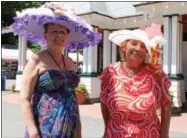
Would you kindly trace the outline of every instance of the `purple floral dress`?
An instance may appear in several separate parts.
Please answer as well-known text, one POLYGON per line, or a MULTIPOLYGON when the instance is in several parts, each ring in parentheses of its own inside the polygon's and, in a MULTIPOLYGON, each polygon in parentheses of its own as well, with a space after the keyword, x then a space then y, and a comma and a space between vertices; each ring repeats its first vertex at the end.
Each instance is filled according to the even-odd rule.
MULTIPOLYGON (((80 118, 79 113, 78 105, 75 94, 75 88, 78 84, 80 80, 79 76, 73 71, 64 71, 52 70, 48 70, 48 71, 41 75, 38 79, 33 96, 31 101, 36 125, 38 128, 39 133, 41 136, 41 138, 72 138, 78 128, 78 122, 80 118)), ((29 134, 26 130, 25 138, 29 138, 29 134)))

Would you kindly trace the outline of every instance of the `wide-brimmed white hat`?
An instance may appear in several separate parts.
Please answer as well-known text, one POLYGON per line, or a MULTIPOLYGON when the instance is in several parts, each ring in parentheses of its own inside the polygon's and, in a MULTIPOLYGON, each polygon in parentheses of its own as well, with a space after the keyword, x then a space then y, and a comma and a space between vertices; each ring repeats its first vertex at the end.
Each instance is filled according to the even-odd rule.
POLYGON ((150 58, 149 61, 150 64, 161 64, 159 63, 161 52, 161 46, 163 46, 166 42, 162 35, 155 35, 150 41, 147 32, 143 30, 139 29, 134 29, 136 30, 122 30, 116 31, 114 32, 109 35, 109 40, 116 44, 116 45, 121 46, 122 43, 126 40, 138 40, 144 43, 146 47, 150 58))
POLYGON ((109 36, 109 40, 116 44, 116 45, 121 46, 122 42, 125 42, 123 41, 131 39, 134 40, 138 40, 144 43, 147 48, 148 48, 149 44, 149 40, 148 36, 145 31, 138 29, 134 29, 136 30, 122 30, 116 31, 110 34, 109 36))

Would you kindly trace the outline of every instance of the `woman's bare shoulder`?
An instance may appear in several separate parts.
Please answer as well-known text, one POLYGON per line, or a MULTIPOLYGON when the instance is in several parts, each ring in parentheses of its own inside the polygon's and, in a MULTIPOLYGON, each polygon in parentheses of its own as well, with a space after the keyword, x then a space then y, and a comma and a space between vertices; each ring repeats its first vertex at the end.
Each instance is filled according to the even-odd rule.
POLYGON ((72 58, 68 57, 69 56, 64 56, 65 62, 68 67, 68 70, 75 70, 74 64, 72 58))
POLYGON ((38 54, 33 54, 29 60, 27 61, 34 63, 34 64, 38 64, 40 62, 40 58, 38 54))
POLYGON ((37 54, 33 54, 29 60, 28 62, 29 66, 34 66, 38 69, 40 69, 42 65, 42 68, 44 63, 43 61, 47 58, 46 57, 45 52, 43 51, 37 54))
POLYGON ((34 61, 41 62, 39 63, 46 61, 44 60, 48 59, 48 55, 47 55, 46 51, 42 51, 37 54, 33 55, 34 56, 33 59, 34 61))
POLYGON ((42 51, 37 54, 40 59, 44 57, 45 59, 46 55, 46 51, 44 51, 46 50, 42 51))
POLYGON ((39 63, 44 56, 45 55, 45 51, 41 51, 43 52, 40 52, 36 54, 36 53, 32 55, 30 59, 29 60, 36 63, 39 63))
POLYGON ((112 63, 108 65, 107 64, 106 70, 110 70, 111 72, 116 70, 116 69, 120 67, 121 63, 122 62, 114 62, 116 63, 112 63))
POLYGON ((64 57, 67 62, 69 62, 73 63, 73 61, 71 57, 65 56, 64 57))

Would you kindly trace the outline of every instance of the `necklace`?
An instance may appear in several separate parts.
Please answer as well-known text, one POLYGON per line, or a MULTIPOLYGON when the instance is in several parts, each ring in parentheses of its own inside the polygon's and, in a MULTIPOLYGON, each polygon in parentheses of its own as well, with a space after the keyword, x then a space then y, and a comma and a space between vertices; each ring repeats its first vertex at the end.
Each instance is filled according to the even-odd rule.
MULTIPOLYGON (((62 63, 59 64, 53 56, 49 50, 47 50, 48 54, 52 57, 53 60, 60 70, 64 69, 62 68, 61 68, 60 64, 62 63)), ((62 58, 63 68, 64 66, 66 71, 66 67, 63 55, 62 58)))
MULTIPOLYGON (((137 69, 133 70, 134 69, 130 69, 125 66, 127 65, 122 63, 122 68, 125 72, 128 77, 133 78, 136 74, 138 71, 137 69)), ((140 68, 140 70, 141 70, 141 69, 140 68)))
POLYGON ((135 72, 129 69, 126 68, 128 67, 123 66, 123 68, 128 77, 132 78, 135 74, 135 72))

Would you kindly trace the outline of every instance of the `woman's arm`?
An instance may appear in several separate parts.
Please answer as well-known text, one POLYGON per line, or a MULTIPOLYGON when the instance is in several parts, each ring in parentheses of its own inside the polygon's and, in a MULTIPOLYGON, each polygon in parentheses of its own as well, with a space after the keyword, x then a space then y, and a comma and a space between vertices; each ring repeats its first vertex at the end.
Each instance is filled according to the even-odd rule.
POLYGON ((38 76, 38 69, 39 57, 37 55, 33 55, 31 59, 29 60, 24 69, 22 83, 20 94, 20 100, 21 108, 23 116, 24 121, 27 127, 29 134, 31 138, 39 138, 39 136, 37 128, 35 123, 33 114, 30 102, 33 92, 38 76))
POLYGON ((161 133, 160 138, 169 138, 169 130, 170 124, 171 110, 171 104, 169 101, 163 108, 162 106, 161 115, 161 133))
POLYGON ((107 125, 109 120, 109 115, 110 117, 109 112, 109 111, 106 105, 101 102, 101 110, 104 121, 105 127, 104 138, 106 134, 107 125))

